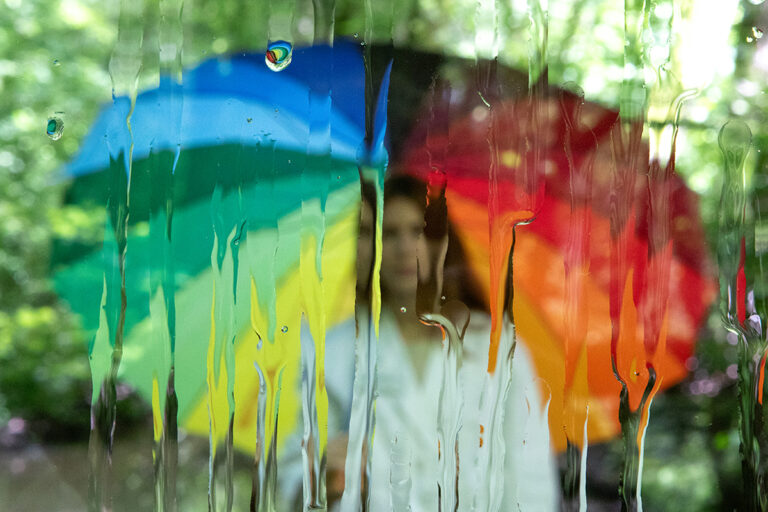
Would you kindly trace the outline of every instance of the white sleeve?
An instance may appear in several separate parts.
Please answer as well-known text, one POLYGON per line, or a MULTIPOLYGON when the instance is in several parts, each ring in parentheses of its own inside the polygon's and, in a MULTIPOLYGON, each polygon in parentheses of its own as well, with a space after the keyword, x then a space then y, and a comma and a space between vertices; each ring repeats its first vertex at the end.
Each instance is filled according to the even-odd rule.
POLYGON ((558 509, 560 493, 554 454, 551 444, 547 414, 549 409, 549 397, 543 402, 541 397, 540 380, 536 375, 528 351, 522 343, 518 342, 515 352, 512 370, 512 379, 505 414, 506 448, 505 464, 508 484, 505 490, 503 510, 540 511, 554 511, 558 509))

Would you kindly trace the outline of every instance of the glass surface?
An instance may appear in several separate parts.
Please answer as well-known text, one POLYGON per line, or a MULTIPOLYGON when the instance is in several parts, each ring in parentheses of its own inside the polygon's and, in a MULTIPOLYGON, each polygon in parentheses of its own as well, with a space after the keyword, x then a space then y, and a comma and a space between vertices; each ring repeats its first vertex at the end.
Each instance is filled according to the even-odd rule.
POLYGON ((642 510, 767 509, 765 454, 766 274, 766 108, 768 8, 762 0, 618 2, 599 0, 427 1, 184 1, 0 0, 0 510, 642 510))

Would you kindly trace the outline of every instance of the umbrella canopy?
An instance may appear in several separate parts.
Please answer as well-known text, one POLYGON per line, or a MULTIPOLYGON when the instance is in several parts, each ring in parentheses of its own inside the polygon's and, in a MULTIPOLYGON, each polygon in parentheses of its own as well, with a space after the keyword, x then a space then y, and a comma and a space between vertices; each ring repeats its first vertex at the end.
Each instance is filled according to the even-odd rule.
POLYGON ((647 385, 667 387, 681 380, 687 373, 685 362, 692 354, 697 333, 715 293, 696 197, 673 172, 663 172, 649 163, 647 145, 623 149, 624 156, 632 151, 639 163, 624 165, 618 113, 565 91, 552 89, 528 96, 526 83, 502 91, 490 87, 494 97, 482 96, 473 80, 449 84, 450 94, 436 86, 403 149, 399 165, 405 171, 426 180, 432 172, 445 175, 448 214, 466 254, 469 267, 491 302, 506 282, 503 245, 512 245, 511 226, 516 223, 513 254, 514 322, 519 339, 528 346, 542 380, 542 395, 551 398, 550 428, 553 441, 560 450, 565 447, 564 425, 571 439, 581 444, 585 421, 591 442, 617 435, 621 377, 627 387, 631 407, 637 410, 647 385), (666 203, 668 211, 656 211, 659 200, 666 203))
MULTIPOLYGON (((339 42, 333 47, 294 48, 290 65, 278 73, 267 67, 263 54, 242 54, 208 60, 183 74, 182 84, 163 79, 158 88, 140 93, 133 106, 128 98, 117 98, 96 120, 77 157, 65 167, 65 175, 74 178, 66 199, 69 203, 102 207, 114 200, 115 187, 123 187, 129 206, 125 263, 125 343, 120 375, 149 399, 162 400, 170 351, 174 351, 179 424, 194 432, 209 433, 209 422, 226 426, 232 398, 237 406, 234 437, 236 445, 253 453, 256 444, 257 398, 267 387, 269 415, 276 412, 280 386, 288 388, 299 381, 301 314, 318 344, 324 330, 353 313, 360 165, 383 169, 387 162, 381 134, 373 134, 374 146, 365 145, 365 72, 359 45, 339 42), (234 388, 234 396, 227 394, 228 384, 234 388)), ((76 238, 58 241, 55 251, 54 279, 59 293, 81 317, 85 330, 95 333, 90 355, 108 352, 115 329, 102 302, 114 253, 114 241, 108 235, 102 245, 76 238)), ((284 397, 280 404, 280 431, 293 431, 301 401, 284 397)), ((115 218, 107 218, 107 234, 117 229, 115 218)), ((382 129, 385 121, 380 117, 375 125, 382 129)))

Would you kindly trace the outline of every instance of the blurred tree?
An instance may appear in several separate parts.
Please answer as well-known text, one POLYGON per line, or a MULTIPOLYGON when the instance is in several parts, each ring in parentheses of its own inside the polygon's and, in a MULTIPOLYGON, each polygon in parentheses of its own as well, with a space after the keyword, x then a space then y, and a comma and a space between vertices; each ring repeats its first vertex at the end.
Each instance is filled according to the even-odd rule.
POLYGON ((0 132, 0 297, 0 426, 13 416, 23 416, 40 433, 56 438, 82 437, 88 426, 89 370, 83 350, 85 342, 65 304, 59 303, 49 281, 49 256, 51 239, 58 232, 73 232, 92 224, 92 219, 75 209, 60 210, 61 190, 54 175, 55 168, 72 156, 101 102, 110 99, 105 65, 113 39, 108 12, 97 2, 49 2, 8 0, 0 14, 0 132), (64 131, 61 140, 53 141, 46 136, 47 119, 55 116, 64 121, 64 131))

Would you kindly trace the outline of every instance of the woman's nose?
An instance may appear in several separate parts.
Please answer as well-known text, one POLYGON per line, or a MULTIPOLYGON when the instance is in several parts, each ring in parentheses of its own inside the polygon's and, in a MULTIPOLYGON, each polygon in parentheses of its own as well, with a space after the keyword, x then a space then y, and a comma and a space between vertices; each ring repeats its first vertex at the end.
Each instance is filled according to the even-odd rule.
POLYGON ((400 249, 400 254, 403 256, 411 256, 415 257, 417 254, 418 246, 420 237, 409 232, 405 232, 400 235, 398 245, 400 249))

